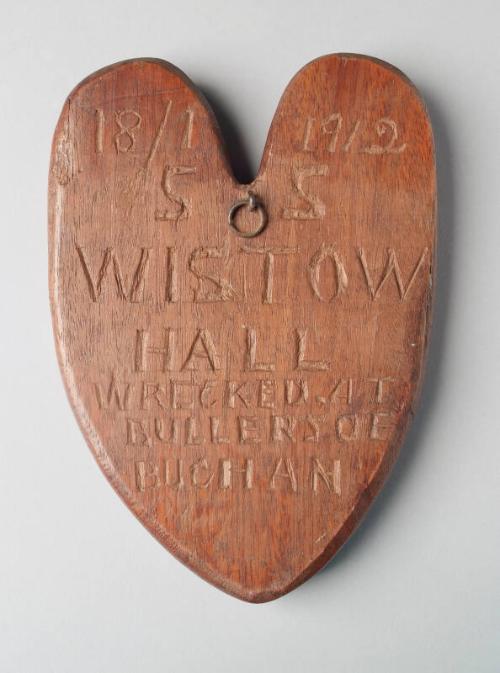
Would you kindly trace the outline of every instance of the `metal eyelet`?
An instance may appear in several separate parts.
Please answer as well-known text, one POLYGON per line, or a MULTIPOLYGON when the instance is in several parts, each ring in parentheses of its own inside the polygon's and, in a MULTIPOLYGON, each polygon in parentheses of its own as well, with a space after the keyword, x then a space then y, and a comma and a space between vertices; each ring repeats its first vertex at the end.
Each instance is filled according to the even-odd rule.
POLYGON ((257 195, 251 191, 248 192, 248 197, 236 201, 230 208, 228 216, 228 222, 230 227, 238 236, 246 238, 251 238, 260 234, 265 228, 268 222, 268 216, 267 211, 264 205, 257 195), (252 231, 241 231, 236 224, 236 212, 243 207, 247 207, 252 212, 257 211, 259 212, 260 222, 258 227, 252 231))

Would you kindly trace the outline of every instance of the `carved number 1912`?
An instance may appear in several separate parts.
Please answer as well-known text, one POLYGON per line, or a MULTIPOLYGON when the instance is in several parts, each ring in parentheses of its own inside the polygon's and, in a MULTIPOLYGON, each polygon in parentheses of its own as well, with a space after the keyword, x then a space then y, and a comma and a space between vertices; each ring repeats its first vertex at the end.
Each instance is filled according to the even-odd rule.
MULTIPOLYGON (((382 117, 375 123, 374 128, 379 138, 385 140, 384 144, 374 143, 363 146, 358 146, 357 152, 374 155, 391 154, 398 154, 406 150, 406 143, 397 144, 398 136, 398 129, 395 121, 387 117, 382 117)), ((334 113, 319 123, 319 129, 321 133, 331 137, 327 146, 327 152, 335 153, 341 137, 344 120, 341 113, 334 113)), ((312 141, 318 126, 316 119, 308 117, 305 124, 302 142, 302 151, 313 152, 312 141)), ((340 147, 343 152, 350 152, 361 125, 361 120, 356 120, 352 126, 340 147)))

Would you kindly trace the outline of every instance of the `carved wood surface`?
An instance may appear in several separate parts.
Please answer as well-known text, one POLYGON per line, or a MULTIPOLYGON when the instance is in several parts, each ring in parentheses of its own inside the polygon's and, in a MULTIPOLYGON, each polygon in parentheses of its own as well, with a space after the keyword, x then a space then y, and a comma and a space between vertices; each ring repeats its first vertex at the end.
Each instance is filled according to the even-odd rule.
POLYGON ((435 242, 435 175, 432 132, 425 107, 413 85, 394 67, 367 57, 343 54, 322 57, 305 66, 288 85, 275 114, 257 177, 251 185, 239 185, 233 177, 214 116, 198 90, 179 69, 159 60, 141 59, 111 65, 84 80, 67 98, 55 132, 49 182, 50 284, 55 340, 65 385, 80 426, 103 472, 127 505, 160 542, 198 574, 230 594, 254 602, 270 600, 290 591, 317 571, 345 542, 381 487, 397 455, 418 394, 429 326, 435 242), (233 225, 229 227, 228 212, 237 201, 233 225), (255 195, 255 209, 250 208, 249 191, 255 195))

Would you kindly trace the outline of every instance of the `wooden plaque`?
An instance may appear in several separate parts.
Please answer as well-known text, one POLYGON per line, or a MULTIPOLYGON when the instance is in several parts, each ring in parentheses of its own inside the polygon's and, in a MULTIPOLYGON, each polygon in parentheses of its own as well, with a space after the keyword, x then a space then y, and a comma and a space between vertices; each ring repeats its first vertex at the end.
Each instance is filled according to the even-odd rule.
POLYGON ((167 549, 205 579, 234 596, 253 602, 269 601, 297 587, 327 562, 349 536, 376 495, 395 460, 417 398, 428 336, 435 246, 436 192, 432 130, 423 102, 409 80, 389 64, 362 56, 342 54, 322 57, 302 68, 285 90, 272 123, 258 176, 251 185, 239 185, 232 175, 216 120, 202 95, 182 72, 165 62, 148 58, 123 62, 96 72, 75 88, 64 105, 54 136, 49 187, 50 286, 54 330, 59 360, 68 395, 84 435, 106 477, 131 510, 167 549))

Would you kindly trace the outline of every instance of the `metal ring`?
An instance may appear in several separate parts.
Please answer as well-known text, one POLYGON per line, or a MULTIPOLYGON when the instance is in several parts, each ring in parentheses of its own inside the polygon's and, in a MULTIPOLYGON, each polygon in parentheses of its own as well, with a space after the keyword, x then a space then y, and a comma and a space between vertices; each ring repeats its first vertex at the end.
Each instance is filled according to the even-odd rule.
POLYGON ((253 192, 249 191, 248 193, 248 197, 236 201, 230 208, 228 216, 228 222, 231 229, 240 237, 249 238, 259 235, 265 228, 268 222, 268 217, 266 209, 264 205, 260 200, 253 192), (260 225, 253 231, 241 231, 236 225, 235 221, 237 212, 240 208, 248 206, 248 207, 251 212, 258 210, 260 215, 260 225))

